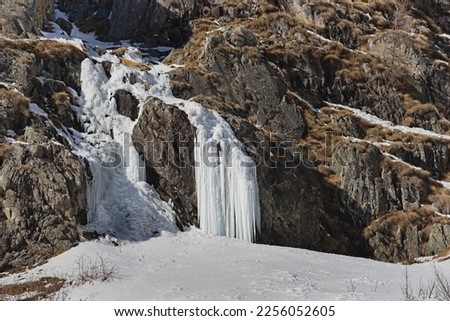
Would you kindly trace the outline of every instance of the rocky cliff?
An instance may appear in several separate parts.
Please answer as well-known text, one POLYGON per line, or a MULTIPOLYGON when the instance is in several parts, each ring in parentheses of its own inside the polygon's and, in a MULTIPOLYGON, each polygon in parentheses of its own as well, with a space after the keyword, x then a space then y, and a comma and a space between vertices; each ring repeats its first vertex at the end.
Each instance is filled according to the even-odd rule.
MULTIPOLYGON (((449 145, 450 141, 450 66, 450 16, 440 2, 370 1, 366 2, 274 1, 167 1, 61 0, 58 5, 83 32, 95 31, 100 38, 109 40, 130 39, 155 44, 178 46, 164 61, 179 65, 170 75, 174 96, 196 101, 206 108, 217 111, 230 125, 256 164, 261 204, 262 224, 258 242, 370 257, 390 262, 412 262, 418 257, 438 254, 450 245, 449 145)), ((0 106, 1 162, 0 269, 37 263, 75 244, 79 238, 77 227, 86 222, 86 177, 90 174, 83 161, 72 154, 68 142, 61 136, 71 128, 83 129, 75 112, 80 86, 80 65, 86 54, 66 44, 39 40, 27 41, 2 38, 0 44, 0 106)), ((145 158, 147 169, 146 179, 174 209, 180 218, 179 226, 198 225, 193 148, 195 141, 195 129, 181 110, 158 99, 148 99, 139 118, 136 98, 129 91, 119 90, 114 95, 118 112, 138 121, 133 132, 134 146, 145 158)), ((2 34, 30 36, 52 15, 52 3, 41 1, 33 12, 7 1, 1 5, 18 14, 1 17, 2 34)), ((112 54, 132 69, 145 70, 149 66, 133 65, 117 48, 112 54)), ((138 86, 130 73, 123 81, 138 86)), ((107 76, 111 65, 103 61, 102 69, 107 76)), ((58 25, 71 27, 70 23, 59 18, 58 25)))
POLYGON ((79 239, 78 226, 86 223, 86 181, 85 168, 77 157, 73 155, 67 141, 57 131, 77 128, 78 120, 72 107, 73 99, 72 94, 80 85, 80 64, 86 55, 78 49, 52 41, 28 40, 9 40, 2 38, 0 42, 0 75, 2 83, 0 90, 0 206, 1 210, 0 217, 0 271, 37 264, 50 257, 72 247, 79 239))
POLYGON ((449 191, 438 181, 448 176, 447 104, 450 92, 447 85, 448 69, 448 40, 443 33, 448 27, 448 17, 440 12, 438 6, 424 13, 424 7, 405 4, 401 9, 396 3, 329 3, 289 1, 281 6, 277 3, 260 2, 256 10, 242 9, 250 13, 250 17, 232 17, 226 13, 219 19, 205 18, 193 21, 192 37, 186 46, 173 52, 166 61, 184 65, 171 74, 174 95, 187 99, 193 99, 223 115, 230 123, 241 140, 248 143, 248 152, 257 160, 263 221, 261 242, 297 246, 349 254, 369 255, 385 261, 408 261, 422 255, 435 255, 437 239, 441 250, 448 245, 443 227, 450 222, 442 212, 449 191), (437 42, 440 50, 432 49, 437 42))

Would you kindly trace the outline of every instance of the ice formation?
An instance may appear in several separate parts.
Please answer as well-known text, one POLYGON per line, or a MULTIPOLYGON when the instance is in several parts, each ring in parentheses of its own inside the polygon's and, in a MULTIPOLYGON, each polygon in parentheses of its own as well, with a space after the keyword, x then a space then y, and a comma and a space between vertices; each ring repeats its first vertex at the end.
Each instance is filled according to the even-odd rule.
MULTIPOLYGON (((100 56, 92 49, 97 46, 108 48, 115 45, 96 41, 95 36, 82 34, 75 25, 71 35, 65 34, 57 25, 53 25, 54 33, 44 33, 45 37, 70 43, 80 47, 85 47, 90 57, 83 61, 81 68, 82 91, 78 101, 78 111, 79 117, 85 128, 85 133, 71 132, 63 135, 72 142, 75 153, 87 160, 89 169, 89 227, 99 232, 111 233, 119 237, 135 240, 146 239, 158 230, 175 230, 172 210, 169 205, 161 200, 154 189, 143 181, 145 177, 145 168, 140 157, 131 142, 131 135, 135 122, 117 112, 116 103, 113 97, 116 90, 123 89, 133 94, 139 100, 141 108, 147 96, 151 95, 177 107, 188 115, 190 121, 197 129, 195 155, 195 172, 198 203, 198 212, 201 228, 207 233, 231 237, 249 241, 254 241, 260 228, 260 210, 256 168, 254 162, 247 154, 228 123, 216 112, 206 109, 197 103, 173 97, 167 74, 172 68, 163 64, 154 65, 151 71, 131 69, 123 65, 118 57, 109 53, 100 56), (102 65, 103 60, 111 63, 110 78, 106 75, 102 65), (137 80, 131 84, 128 78, 132 72, 137 80)), ((122 41, 128 48, 124 58, 141 63, 145 63, 139 50, 122 41)), ((66 17, 58 9, 56 15, 66 17)))
POLYGON ((256 166, 251 157, 248 156, 244 150, 243 145, 236 137, 231 127, 217 112, 206 109, 196 102, 174 98, 171 92, 167 73, 170 68, 161 64, 154 67, 151 72, 154 76, 155 82, 151 89, 151 94, 169 104, 175 105, 186 113, 190 121, 197 129, 195 153, 195 168, 198 206, 198 213, 201 229, 210 234, 227 236, 248 241, 254 241, 260 228, 260 208, 256 166))

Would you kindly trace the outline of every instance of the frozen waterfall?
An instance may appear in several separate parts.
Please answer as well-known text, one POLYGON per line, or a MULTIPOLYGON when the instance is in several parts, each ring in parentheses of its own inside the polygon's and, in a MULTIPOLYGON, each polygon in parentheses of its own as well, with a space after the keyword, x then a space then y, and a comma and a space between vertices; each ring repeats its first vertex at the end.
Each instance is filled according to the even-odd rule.
POLYGON ((167 203, 161 200, 157 192, 145 182, 145 166, 143 160, 134 147, 131 138, 132 131, 136 122, 118 113, 114 95, 117 90, 125 90, 133 95, 139 102, 140 109, 148 95, 145 82, 142 78, 147 76, 146 72, 137 73, 122 64, 116 56, 107 53, 93 60, 88 58, 83 61, 81 67, 81 95, 78 99, 78 116, 84 126, 84 133, 78 133, 78 137, 75 141, 75 152, 88 161, 88 225, 86 229, 115 236, 120 239, 135 241, 145 240, 162 231, 176 232, 176 228, 173 211, 167 203), (101 61, 107 61, 111 64, 110 75, 106 76, 101 61), (135 74, 135 80, 132 85, 130 78, 131 73, 135 74))
MULTIPOLYGON (((68 128, 63 134, 72 144, 73 152, 89 163, 88 206, 89 210, 88 227, 100 233, 112 234, 120 238, 132 240, 143 240, 160 231, 176 231, 174 213, 171 207, 161 200, 154 188, 144 182, 145 168, 131 141, 131 133, 136 122, 118 113, 114 94, 119 88, 129 92, 139 101, 139 109, 143 106, 145 99, 150 95, 176 106, 187 114, 191 122, 197 129, 195 156, 195 171, 198 205, 198 212, 201 228, 207 233, 232 237, 248 241, 254 241, 260 228, 260 209, 256 167, 252 159, 245 152, 243 146, 235 136, 231 127, 218 113, 204 108, 196 102, 173 98, 167 74, 172 68, 162 64, 154 65, 150 72, 145 68, 132 68, 133 62, 138 66, 146 63, 139 50, 123 42, 127 49, 122 58, 132 63, 128 68, 120 58, 108 51, 103 54, 96 53, 95 47, 112 48, 117 44, 99 42, 93 35, 82 34, 74 24, 72 34, 81 39, 71 38, 56 25, 52 24, 54 30, 43 34, 48 38, 70 43, 86 51, 90 57, 83 61, 81 67, 81 96, 73 90, 73 95, 77 103, 74 107, 84 128, 84 133, 68 128), (107 75, 101 63, 110 66, 107 75)), ((56 16, 68 19, 64 13, 56 10, 56 16)))
POLYGON ((248 241, 254 241, 260 229, 260 208, 256 166, 251 157, 246 154, 242 144, 236 137, 231 127, 217 112, 206 109, 196 102, 174 98, 171 92, 167 72, 171 69, 167 66, 161 64, 154 67, 151 72, 154 76, 155 82, 150 91, 152 95, 162 100, 166 103, 174 105, 187 114, 190 121, 197 129, 195 153, 195 170, 198 206, 198 213, 201 229, 210 234, 227 236, 248 241))

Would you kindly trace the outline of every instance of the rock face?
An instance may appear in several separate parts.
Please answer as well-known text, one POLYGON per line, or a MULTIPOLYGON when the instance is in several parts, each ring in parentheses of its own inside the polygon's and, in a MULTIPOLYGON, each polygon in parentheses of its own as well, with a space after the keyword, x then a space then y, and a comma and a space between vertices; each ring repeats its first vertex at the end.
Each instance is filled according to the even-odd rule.
POLYGON ((140 38, 149 38, 149 36, 156 35, 162 40, 166 40, 170 43, 179 42, 183 39, 187 39, 190 33, 190 29, 188 23, 190 17, 198 16, 196 2, 191 0, 181 0, 173 1, 160 0, 156 1, 114 1, 113 3, 111 19, 112 23, 107 37, 113 39, 140 38), (135 19, 128 19, 132 16, 135 19))
POLYGON ((405 172, 396 170, 396 166, 401 166, 382 154, 378 148, 370 144, 358 143, 354 144, 350 143, 335 150, 340 154, 333 157, 334 162, 333 167, 340 171, 342 192, 341 203, 353 218, 355 225, 363 227, 383 215, 395 210, 418 209, 427 197, 430 184, 427 177, 420 173, 412 170, 408 171, 405 164, 405 172), (340 164, 336 164, 339 160, 340 164))
POLYGON ((431 173, 432 176, 437 179, 443 179, 442 174, 448 172, 450 163, 449 154, 449 148, 446 143, 437 141, 427 141, 414 144, 394 144, 389 147, 388 152, 414 166, 419 167, 431 173))
POLYGON ((60 0, 58 4, 59 9, 68 13, 71 20, 77 23, 93 15, 98 19, 106 18, 109 16, 112 6, 113 0, 60 0))
POLYGON ((147 181, 157 189, 163 199, 172 203, 183 224, 198 224, 197 211, 194 160, 194 144, 195 130, 190 123, 186 115, 174 106, 167 105, 158 99, 152 98, 146 102, 143 113, 134 129, 132 138, 135 146, 140 154, 144 155, 147 162, 147 181))
POLYGON ((437 254, 444 248, 450 245, 450 228, 448 225, 438 224, 434 224, 430 233, 428 245, 427 250, 427 255, 430 256, 437 254))
MULTIPOLYGON (((250 11, 251 19, 241 16, 237 19, 227 14, 217 23, 207 19, 192 20, 194 33, 185 48, 174 51, 166 61, 184 66, 171 73, 174 96, 198 101, 205 107, 216 110, 230 123, 239 139, 246 144, 248 152, 257 163, 262 215, 262 230, 260 242, 360 255, 369 255, 377 259, 396 262, 413 260, 419 256, 435 254, 447 246, 446 232, 442 229, 450 223, 448 217, 438 215, 448 211, 448 190, 437 181, 448 177, 448 139, 427 132, 448 134, 448 111, 445 107, 450 93, 445 84, 448 76, 446 63, 437 63, 427 47, 417 46, 416 40, 384 18, 393 15, 393 7, 377 3, 367 6, 299 1, 280 1, 286 12, 280 12, 276 2, 255 3, 256 10, 250 11), (373 118, 348 111, 342 105, 364 111, 388 122, 380 123, 373 118), (394 125, 414 127, 410 132, 394 125)), ((420 14, 413 16, 415 27, 428 24, 420 14)), ((439 15, 432 10, 426 14, 436 22, 439 15)), ((446 62, 448 50, 440 57, 446 62)))
POLYGON ((67 142, 58 135, 55 128, 61 129, 65 127, 79 128, 78 120, 72 106, 74 98, 67 84, 79 90, 80 61, 86 56, 74 47, 48 41, 2 40, 0 54, 0 75, 5 84, 0 90, 0 237, 0 271, 37 264, 77 244, 79 239, 78 226, 86 223, 86 187, 85 170, 78 158, 72 154, 67 142), (48 116, 36 115, 30 108, 31 104, 37 104, 48 116))
POLYGON ((62 0, 59 5, 60 9, 68 13, 70 19, 79 25, 82 30, 89 31, 96 31, 97 35, 109 40, 134 39, 144 41, 157 41, 160 43, 174 44, 185 41, 190 34, 189 19, 199 17, 202 7, 201 1, 189 0, 178 0, 174 1, 160 0, 139 0, 125 1, 103 0, 62 0))
POLYGON ((15 35, 23 37, 33 37, 38 33, 38 29, 42 29, 47 21, 52 20, 54 13, 54 0, 24 0, 22 1, 4 0, 0 4, 0 34, 9 35, 15 35))
POLYGON ((165 44, 178 46, 184 44, 189 38, 192 32, 189 20, 202 17, 211 17, 215 18, 226 17, 236 18, 243 17, 248 17, 255 13, 258 8, 256 0, 247 0, 236 2, 221 0, 135 0, 128 1, 112 0, 62 0, 59 4, 60 9, 68 13, 71 20, 78 24, 81 30, 88 32, 95 31, 97 35, 104 39, 111 40, 131 39, 158 44, 165 44))
POLYGON ((86 223, 86 211, 85 177, 84 170, 79 161, 65 148, 49 143, 40 143, 47 138, 35 137, 35 133, 31 134, 32 128, 27 128, 30 145, 11 145, 2 156, 2 163, 0 187, 1 194, 0 235, 2 240, 0 250, 0 271, 12 267, 21 267, 38 263, 45 259, 70 248, 78 241, 77 224, 86 223))

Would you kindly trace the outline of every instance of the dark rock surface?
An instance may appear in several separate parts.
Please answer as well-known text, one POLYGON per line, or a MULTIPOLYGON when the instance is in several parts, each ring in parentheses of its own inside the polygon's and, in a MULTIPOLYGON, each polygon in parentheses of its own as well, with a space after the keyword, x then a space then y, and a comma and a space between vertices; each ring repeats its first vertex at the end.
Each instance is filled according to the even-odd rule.
POLYGON ((238 2, 234 2, 222 0, 134 0, 127 1, 112 0, 61 0, 59 4, 60 9, 68 13, 71 20, 79 25, 82 30, 89 31, 96 31, 96 34, 104 39, 111 40, 131 39, 158 44, 165 44, 178 46, 184 44, 192 34, 190 20, 202 17, 212 17, 217 19, 221 17, 232 18, 250 17, 256 13, 259 8, 257 0, 245 0, 238 2))
POLYGON ((72 152, 68 144, 57 132, 53 126, 61 128, 66 127, 79 128, 77 117, 72 105, 74 101, 67 84, 79 90, 80 82, 80 64, 85 54, 71 46, 48 41, 2 40, 0 50, 0 74, 6 85, 0 89, 0 229, 0 271, 35 265, 76 245, 79 239, 78 228, 80 224, 85 224, 87 215, 85 170, 80 161, 72 152), (32 103, 38 104, 48 115, 48 119, 33 113, 29 108, 32 103))
POLYGON ((54 0, 24 0, 20 1, 4 0, 0 2, 0 34, 13 36, 28 37, 34 37, 38 34, 38 30, 43 28, 48 20, 52 20, 54 15, 54 0))
POLYGON ((358 143, 354 144, 350 143, 337 149, 339 155, 335 155, 334 160, 340 159, 340 166, 333 164, 340 172, 341 179, 342 197, 341 203, 353 218, 356 226, 366 226, 379 217, 391 211, 395 210, 418 209, 426 198, 430 184, 427 177, 420 173, 412 170, 405 172, 398 171, 395 162, 383 155, 375 145, 358 143))
POLYGON ((133 121, 137 119, 139 115, 139 110, 138 106, 139 102, 132 94, 124 90, 117 90, 114 96, 117 106, 117 111, 122 115, 129 117, 133 121))
POLYGON ((184 224, 198 225, 196 195, 194 159, 194 145, 195 129, 190 123, 186 115, 176 107, 168 105, 155 98, 149 98, 145 104, 143 113, 134 129, 132 138, 135 146, 140 154, 144 155, 147 163, 147 181, 157 189, 163 199, 172 202, 175 210, 184 224))

